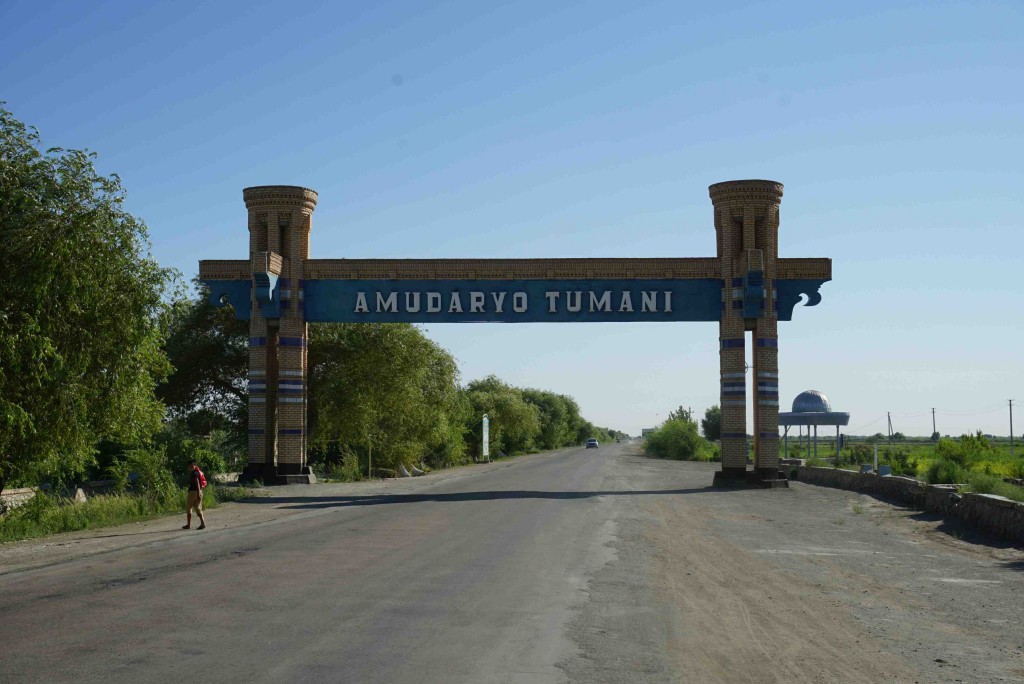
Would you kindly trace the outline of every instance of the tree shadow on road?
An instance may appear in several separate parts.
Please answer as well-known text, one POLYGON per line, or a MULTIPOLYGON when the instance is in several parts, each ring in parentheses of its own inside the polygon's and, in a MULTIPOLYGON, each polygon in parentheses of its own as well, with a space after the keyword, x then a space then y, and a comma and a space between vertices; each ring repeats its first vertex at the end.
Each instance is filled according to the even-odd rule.
POLYGON ((473 501, 529 499, 566 500, 588 499, 604 496, 633 496, 698 494, 715 492, 724 493, 738 490, 708 487, 659 490, 589 491, 500 490, 453 493, 437 493, 403 494, 318 496, 301 497, 297 496, 278 497, 270 496, 247 499, 247 503, 271 504, 280 505, 284 508, 307 509, 335 507, 366 506, 431 502, 447 503, 473 501))

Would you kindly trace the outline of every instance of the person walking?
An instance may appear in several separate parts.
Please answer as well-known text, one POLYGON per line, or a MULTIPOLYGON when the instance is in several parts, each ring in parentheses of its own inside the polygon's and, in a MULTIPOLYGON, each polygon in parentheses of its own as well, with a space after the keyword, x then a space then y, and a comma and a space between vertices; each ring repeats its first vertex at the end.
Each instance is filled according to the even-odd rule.
POLYGON ((188 465, 189 475, 189 485, 187 495, 187 520, 186 525, 181 528, 190 530, 191 526, 193 508, 201 521, 198 530, 206 529, 205 520, 202 509, 202 500, 203 494, 202 490, 203 478, 195 460, 191 460, 188 465))

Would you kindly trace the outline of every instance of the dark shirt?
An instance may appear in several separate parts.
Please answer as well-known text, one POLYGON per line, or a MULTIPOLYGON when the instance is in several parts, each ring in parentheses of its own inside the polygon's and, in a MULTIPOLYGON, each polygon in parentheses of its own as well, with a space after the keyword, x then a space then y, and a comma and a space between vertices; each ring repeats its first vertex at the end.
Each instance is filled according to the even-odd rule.
POLYGON ((188 491, 194 491, 198 492, 201 490, 199 472, 193 468, 190 475, 190 481, 188 491))

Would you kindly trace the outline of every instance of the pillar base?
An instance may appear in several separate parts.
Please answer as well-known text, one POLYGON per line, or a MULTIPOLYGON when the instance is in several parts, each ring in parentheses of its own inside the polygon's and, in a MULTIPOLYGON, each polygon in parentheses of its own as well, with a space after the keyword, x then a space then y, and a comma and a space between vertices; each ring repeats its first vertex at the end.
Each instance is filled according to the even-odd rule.
POLYGON ((747 483, 748 472, 745 467, 724 467, 720 470, 714 473, 713 486, 720 487, 732 487, 743 486, 747 483))
POLYGON ((723 468, 714 474, 713 487, 753 487, 773 489, 778 488, 789 488, 789 483, 783 473, 775 469, 760 469, 748 471, 744 468, 735 467, 723 468))

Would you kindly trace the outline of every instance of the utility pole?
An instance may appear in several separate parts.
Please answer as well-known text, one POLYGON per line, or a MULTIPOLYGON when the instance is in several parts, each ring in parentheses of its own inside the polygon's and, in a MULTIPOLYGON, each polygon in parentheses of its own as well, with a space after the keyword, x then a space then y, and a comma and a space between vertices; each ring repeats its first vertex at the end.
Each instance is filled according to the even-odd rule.
POLYGON ((937 434, 935 415, 936 408, 931 408, 933 423, 933 435, 937 434))
POLYGON ((892 437, 893 433, 891 419, 891 412, 887 412, 888 432, 888 442, 890 447, 892 443, 892 437))
POLYGON ((1010 447, 1011 455, 1015 453, 1014 450, 1013 419, 1013 414, 1012 409, 1013 403, 1013 399, 1009 399, 1009 407, 1010 429, 1010 447))

